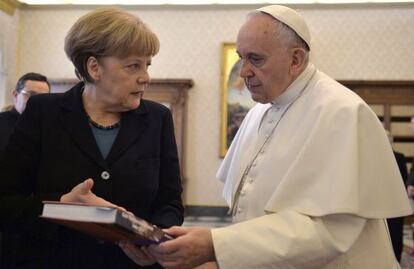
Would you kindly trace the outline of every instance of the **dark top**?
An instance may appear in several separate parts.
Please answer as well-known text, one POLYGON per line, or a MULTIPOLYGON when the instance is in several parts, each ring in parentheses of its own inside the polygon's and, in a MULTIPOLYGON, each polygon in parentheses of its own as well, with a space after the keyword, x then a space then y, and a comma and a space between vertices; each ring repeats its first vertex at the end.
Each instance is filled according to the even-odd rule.
POLYGON ((106 130, 102 129, 100 129, 91 124, 90 125, 91 129, 98 147, 104 159, 106 159, 118 134, 119 130, 119 126, 113 129, 106 130))
POLYGON ((13 108, 13 109, 9 111, 1 112, 0 115, 0 154, 4 151, 10 136, 12 133, 14 129, 14 127, 16 123, 19 118, 20 114, 16 111, 14 107, 13 108))
POLYGON ((177 150, 171 113, 165 106, 143 99, 138 109, 123 113, 121 121, 121 127, 107 158, 104 160, 98 148, 87 119, 84 113, 80 91, 83 85, 80 83, 64 94, 44 94, 31 97, 28 102, 27 107, 17 124, 6 149, 6 157, 0 161, 0 169, 2 173, 0 181, 0 224, 10 224, 24 234, 23 241, 16 262, 25 268, 140 268, 127 257, 118 246, 99 242, 93 238, 39 218, 42 210, 42 200, 59 200, 62 195, 87 178, 93 178, 95 182, 93 191, 96 195, 125 208, 142 218, 162 227, 182 224, 183 220, 182 191, 177 150))

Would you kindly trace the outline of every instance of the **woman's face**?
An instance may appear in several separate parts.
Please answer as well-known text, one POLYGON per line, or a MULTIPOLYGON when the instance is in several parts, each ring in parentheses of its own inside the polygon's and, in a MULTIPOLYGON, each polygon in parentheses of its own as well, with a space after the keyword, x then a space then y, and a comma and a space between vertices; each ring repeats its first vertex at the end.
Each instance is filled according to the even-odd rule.
POLYGON ((145 90, 150 81, 150 78, 148 72, 148 68, 151 63, 152 56, 145 56, 131 55, 124 58, 120 58, 113 56, 102 57, 97 60, 95 73, 96 99, 103 105, 106 110, 118 112, 127 111, 138 108, 142 97, 145 90))

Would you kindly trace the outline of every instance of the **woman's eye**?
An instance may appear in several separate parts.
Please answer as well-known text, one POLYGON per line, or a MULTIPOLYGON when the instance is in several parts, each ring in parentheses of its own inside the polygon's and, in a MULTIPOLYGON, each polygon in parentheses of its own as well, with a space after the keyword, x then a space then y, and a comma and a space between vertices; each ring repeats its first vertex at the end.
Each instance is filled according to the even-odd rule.
POLYGON ((139 65, 137 64, 132 64, 125 67, 129 70, 134 71, 139 69, 139 65))

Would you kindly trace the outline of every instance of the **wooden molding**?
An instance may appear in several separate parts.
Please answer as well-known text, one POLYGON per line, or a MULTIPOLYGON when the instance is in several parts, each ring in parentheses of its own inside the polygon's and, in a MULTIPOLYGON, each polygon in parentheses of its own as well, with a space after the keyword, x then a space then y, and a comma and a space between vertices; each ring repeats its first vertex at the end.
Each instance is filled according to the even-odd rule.
POLYGON ((414 81, 360 81, 342 80, 338 82, 344 85, 350 89, 354 91, 359 95, 369 104, 378 104, 382 105, 386 104, 391 105, 414 105, 414 81))

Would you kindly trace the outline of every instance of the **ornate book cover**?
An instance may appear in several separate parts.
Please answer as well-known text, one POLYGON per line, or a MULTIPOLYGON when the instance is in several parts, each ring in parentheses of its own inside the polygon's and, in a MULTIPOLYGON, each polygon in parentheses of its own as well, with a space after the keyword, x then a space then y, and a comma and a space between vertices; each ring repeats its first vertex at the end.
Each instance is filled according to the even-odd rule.
POLYGON ((132 241, 140 245, 157 244, 167 240, 172 239, 172 237, 162 231, 161 229, 145 220, 133 215, 132 213, 123 211, 113 207, 106 207, 89 205, 77 203, 64 203, 53 201, 44 201, 43 211, 41 217, 65 226, 88 234, 101 240, 117 243, 121 241, 132 241))

